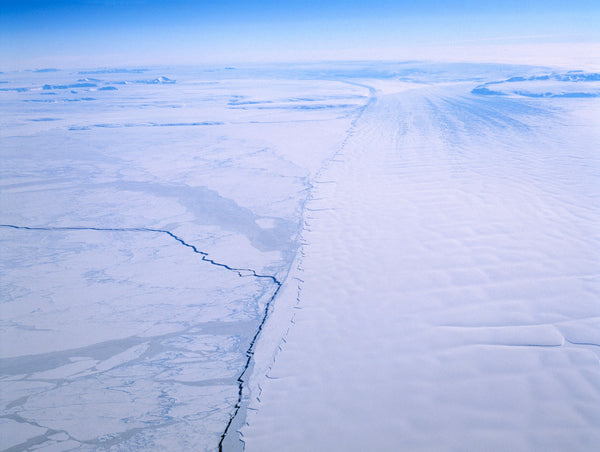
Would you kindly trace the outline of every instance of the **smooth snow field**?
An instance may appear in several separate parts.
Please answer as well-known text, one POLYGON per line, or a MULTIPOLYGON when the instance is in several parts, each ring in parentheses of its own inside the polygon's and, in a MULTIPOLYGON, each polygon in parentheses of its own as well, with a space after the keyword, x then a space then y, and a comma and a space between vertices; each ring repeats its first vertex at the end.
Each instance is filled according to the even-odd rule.
POLYGON ((119 68, 84 70, 44 70, 0 73, 0 449, 8 451, 588 451, 600 451, 600 74, 569 67, 412 63, 348 63, 222 68, 119 68))

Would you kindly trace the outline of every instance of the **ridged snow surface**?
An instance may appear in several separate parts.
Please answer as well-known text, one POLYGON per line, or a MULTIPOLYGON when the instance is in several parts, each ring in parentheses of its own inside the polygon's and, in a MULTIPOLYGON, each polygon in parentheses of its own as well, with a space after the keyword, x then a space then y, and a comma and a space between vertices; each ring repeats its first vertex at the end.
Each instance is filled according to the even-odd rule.
POLYGON ((500 65, 359 63, 231 68, 176 68, 0 73, 0 275, 0 399, 0 448, 9 450, 224 451, 511 450, 597 451, 600 447, 600 212, 599 187, 600 110, 598 73, 500 65))

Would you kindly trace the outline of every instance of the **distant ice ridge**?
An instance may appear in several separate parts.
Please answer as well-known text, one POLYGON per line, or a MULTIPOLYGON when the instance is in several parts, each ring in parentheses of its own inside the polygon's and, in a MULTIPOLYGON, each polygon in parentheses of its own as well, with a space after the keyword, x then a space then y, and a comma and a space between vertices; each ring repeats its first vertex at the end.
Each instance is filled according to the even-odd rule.
POLYGON ((587 97, 600 97, 600 73, 585 73, 581 71, 571 71, 564 73, 554 73, 547 75, 521 76, 517 76, 501 81, 487 82, 473 89, 471 93, 482 95, 510 95, 528 97, 572 97, 576 98, 587 97))

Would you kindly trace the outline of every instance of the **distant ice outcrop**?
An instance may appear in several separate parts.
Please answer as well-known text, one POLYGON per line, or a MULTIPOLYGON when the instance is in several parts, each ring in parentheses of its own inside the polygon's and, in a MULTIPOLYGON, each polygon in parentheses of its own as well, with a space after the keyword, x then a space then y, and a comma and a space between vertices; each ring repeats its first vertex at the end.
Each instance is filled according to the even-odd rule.
POLYGON ((168 78, 164 76, 161 76, 155 79, 150 82, 146 82, 144 83, 159 84, 173 84, 177 81, 168 78))
POLYGON ((538 98, 554 98, 558 97, 569 98, 585 98, 600 97, 600 73, 586 73, 582 71, 571 71, 564 73, 557 73, 524 77, 518 76, 512 77, 502 81, 495 81, 482 84, 472 90, 472 94, 484 95, 507 96, 514 96, 538 98))

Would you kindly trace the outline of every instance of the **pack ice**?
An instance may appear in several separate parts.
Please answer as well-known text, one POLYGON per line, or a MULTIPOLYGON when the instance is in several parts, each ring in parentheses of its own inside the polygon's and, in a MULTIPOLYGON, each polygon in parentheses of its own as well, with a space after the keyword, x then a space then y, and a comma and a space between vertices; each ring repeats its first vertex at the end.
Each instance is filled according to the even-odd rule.
POLYGON ((233 68, 112 68, 75 71, 45 69, 1 74, 0 287, 0 448, 8 450, 227 451, 387 450, 596 451, 600 446, 599 158, 600 136, 600 76, 588 70, 482 64, 439 64, 410 62, 279 65, 233 68))

